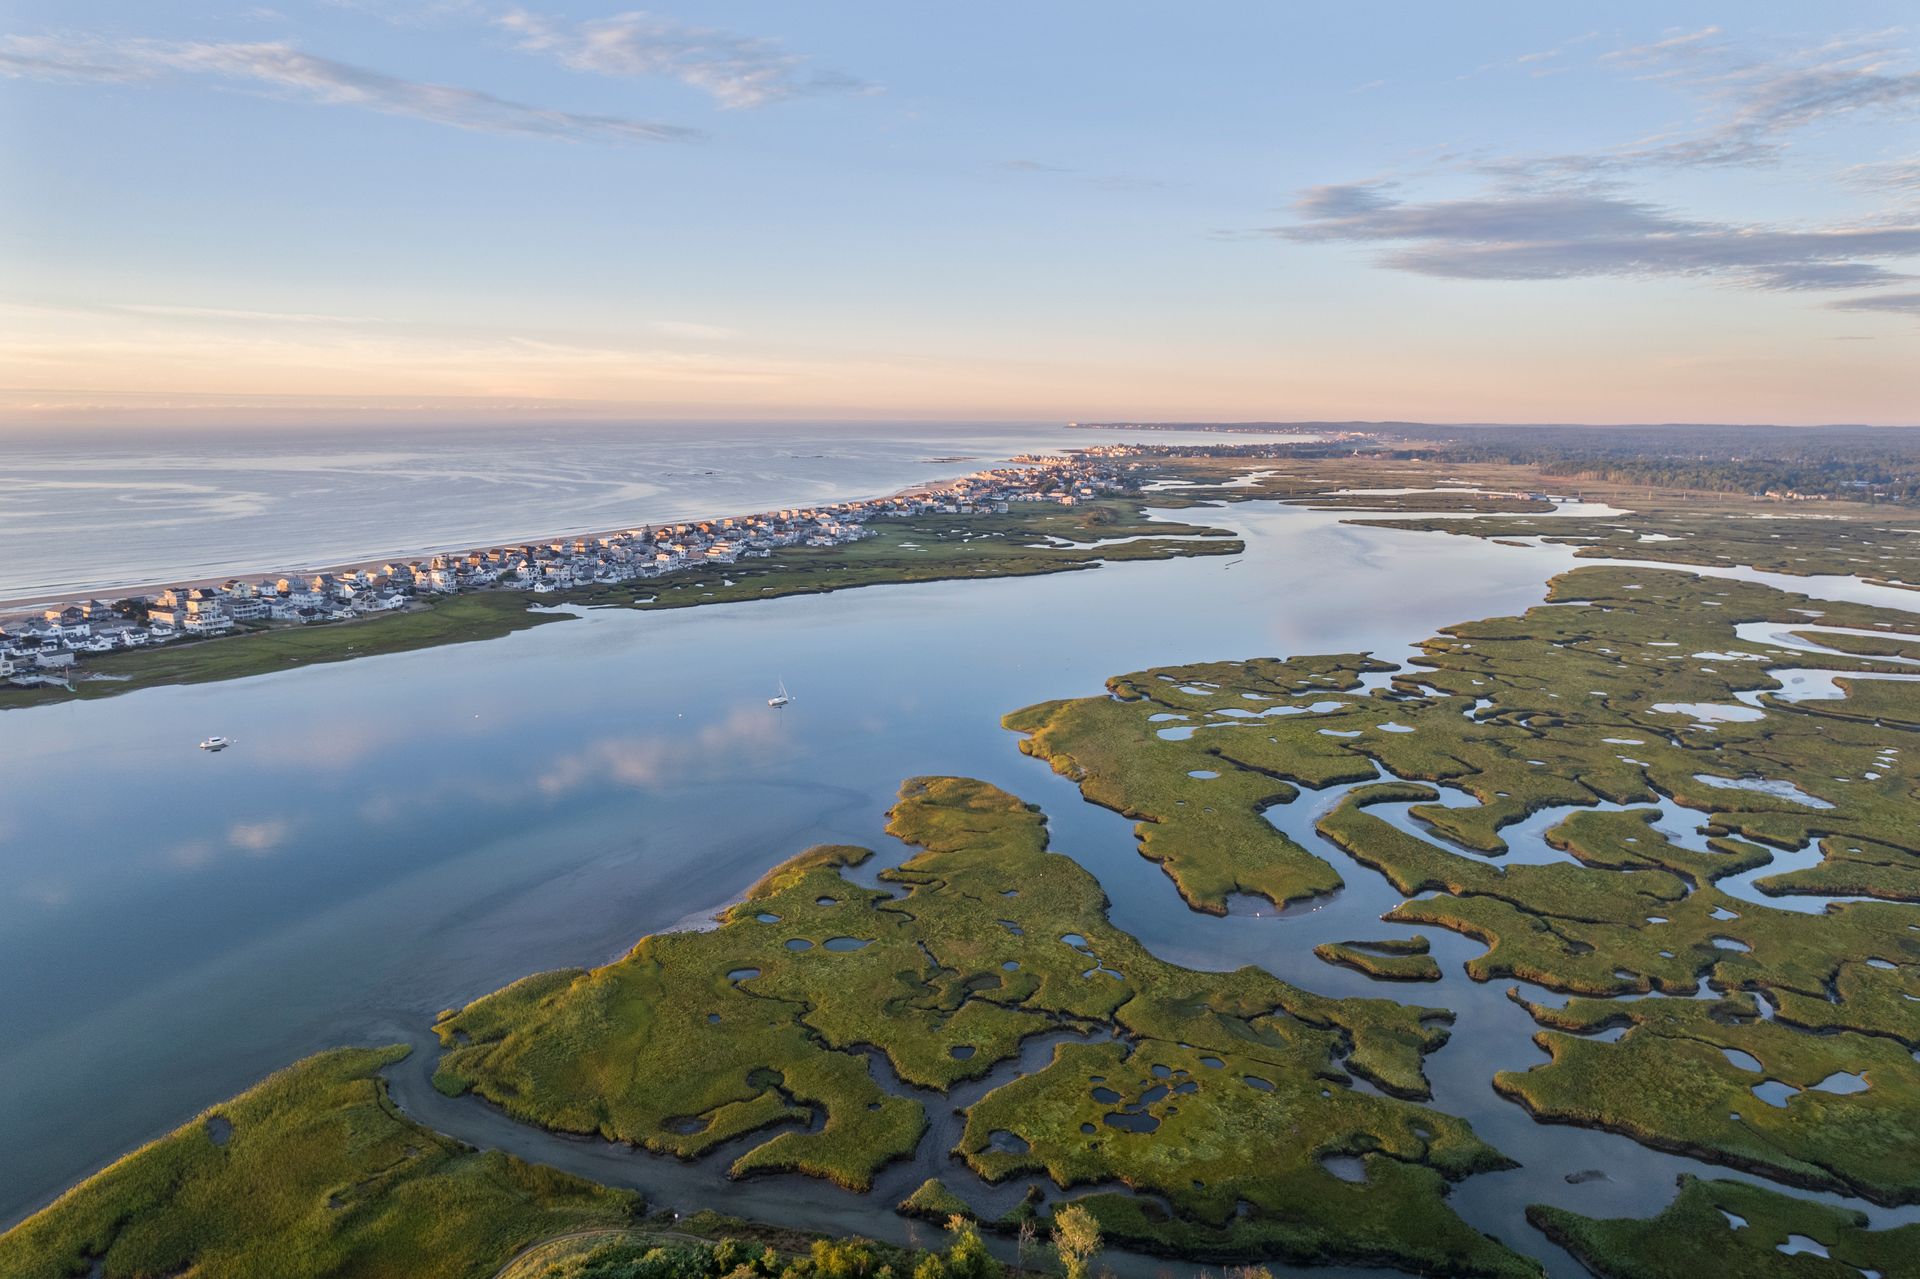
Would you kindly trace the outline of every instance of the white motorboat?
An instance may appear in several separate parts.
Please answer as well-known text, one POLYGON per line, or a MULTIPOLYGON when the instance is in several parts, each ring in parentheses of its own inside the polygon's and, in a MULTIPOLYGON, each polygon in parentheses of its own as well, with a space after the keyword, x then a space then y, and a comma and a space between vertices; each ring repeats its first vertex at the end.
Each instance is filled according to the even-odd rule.
POLYGON ((200 749, 211 752, 221 751, 234 744, 233 740, 222 736, 212 736, 200 742, 200 749))

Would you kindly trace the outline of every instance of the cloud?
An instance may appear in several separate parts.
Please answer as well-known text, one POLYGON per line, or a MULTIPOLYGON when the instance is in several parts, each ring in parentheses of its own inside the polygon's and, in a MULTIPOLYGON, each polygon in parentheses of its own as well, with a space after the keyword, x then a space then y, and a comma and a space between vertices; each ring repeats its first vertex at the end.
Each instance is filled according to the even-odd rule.
POLYGON ((1600 152, 1504 158, 1485 166, 1504 176, 1561 179, 1648 168, 1691 168, 1772 164, 1787 154, 1791 135, 1845 116, 1872 112, 1904 119, 1920 107, 1920 72, 1904 66, 1910 52, 1892 42, 1892 31, 1837 40, 1772 56, 1754 54, 1713 26, 1602 54, 1600 64, 1629 72, 1641 80, 1672 86, 1697 102, 1697 119, 1691 128, 1670 131, 1600 152))
POLYGON ((787 52, 774 41, 708 28, 688 26, 643 12, 629 12, 602 19, 572 23, 516 8, 494 19, 494 25, 513 33, 522 49, 551 56, 570 68, 613 77, 669 77, 710 95, 724 108, 743 109, 803 96, 874 92, 874 86, 839 72, 809 68, 806 56, 787 52))
POLYGON ((610 783, 647 790, 707 778, 719 770, 734 772, 741 766, 772 762, 790 747, 781 718, 757 707, 739 709, 695 731, 665 736, 629 736, 604 738, 553 760, 533 782, 539 791, 550 797, 569 795, 588 787, 610 783))
POLYGON ((0 39, 0 75, 65 83, 119 83, 147 78, 151 73, 139 67, 113 60, 113 52, 96 43, 88 41, 64 41, 47 37, 13 36, 0 39))
POLYGON ((1920 193, 1920 157, 1911 157, 1903 160, 1865 163, 1852 166, 1840 173, 1839 180, 1851 188, 1870 192, 1899 194, 1920 193))
MULTIPOLYGON (((169 320, 232 322, 250 325, 330 326, 383 326, 406 325, 408 321, 394 317, 308 312, 287 312, 243 308, 160 303, 104 303, 101 311, 169 320)), ((657 319, 640 322, 650 335, 689 341, 714 342, 734 340, 741 336, 739 330, 704 322, 674 319, 657 319)), ((85 309, 27 307, 28 311, 83 316, 93 313, 85 309)))
POLYGON ((1831 309, 1853 312, 1884 313, 1920 317, 1920 292, 1887 293, 1835 300, 1827 304, 1831 309))
MULTIPOLYGON (((1905 118, 1920 110, 1920 77, 1894 31, 1852 36, 1783 52, 1755 52, 1714 27, 1666 32, 1657 40, 1600 55, 1600 64, 1679 91, 1696 105, 1694 117, 1683 126, 1595 152, 1442 160, 1440 169, 1493 178, 1491 189, 1469 196, 1418 199, 1390 180, 1337 183, 1306 189, 1296 202, 1294 223, 1229 235, 1274 237, 1298 243, 1351 243, 1375 245, 1381 267, 1430 277, 1481 280, 1553 280, 1583 277, 1709 278, 1743 288, 1792 291, 1880 289, 1914 279, 1898 266, 1920 254, 1920 216, 1887 214, 1821 225, 1774 225, 1692 217, 1633 194, 1628 175, 1678 169, 1773 164, 1787 155, 1795 136, 1849 117, 1905 118)), ((1920 189, 1920 157, 1856 165, 1839 178, 1854 189, 1903 195, 1920 189)), ((1907 311, 1898 301, 1864 298, 1832 304, 1857 310, 1907 311)), ((1564 47, 1519 56, 1512 66, 1559 64, 1564 47)))
POLYGON ((289 825, 285 820, 272 819, 251 823, 241 822, 235 823, 229 828, 228 837, 233 847, 251 853, 262 853, 269 852, 283 843, 289 831, 289 825))
POLYGON ((1539 77, 1558 74, 1566 70, 1565 65, 1555 65, 1568 49, 1599 38, 1599 30, 1589 30, 1583 34, 1564 40, 1552 48, 1523 52, 1511 58, 1484 63, 1469 72, 1455 77, 1463 81, 1500 70, 1525 70, 1530 76, 1539 77))
POLYGON ((306 53, 285 42, 183 42, 11 36, 0 39, 0 75, 66 82, 133 82, 185 76, 232 82, 288 99, 348 106, 486 133, 606 142, 688 141, 701 136, 698 130, 613 116, 581 114, 528 105, 473 89, 409 80, 306 53))
POLYGON ((1535 280, 1601 276, 1640 277, 1720 277, 1749 287, 1792 290, 1873 287, 1912 278, 1877 264, 1920 255, 1920 225, 1867 225, 1809 229, 1777 228, 1686 219, 1656 205, 1603 192, 1499 192, 1483 197, 1419 202, 1400 200, 1389 183, 1357 183, 1310 188, 1295 205, 1302 221, 1263 233, 1298 243, 1353 242, 1392 245, 1378 260, 1384 267, 1434 277, 1489 280, 1535 280))
POLYGON ((662 336, 702 341, 725 341, 739 337, 738 330, 700 322, 676 320, 655 320, 648 323, 649 330, 662 336))
POLYGON ((349 325, 391 323, 395 321, 361 316, 348 316, 314 313, 291 313, 229 308, 166 304, 122 303, 112 309, 136 314, 170 318, 228 320, 269 323, 308 324, 344 324, 349 325))
POLYGON ((409 27, 425 27, 444 20, 471 18, 479 9, 478 0, 319 0, 328 7, 353 12, 364 13, 396 26, 409 27))
POLYGON ((30 881, 20 886, 18 890, 20 896, 30 903, 49 909, 57 909, 70 905, 74 897, 71 886, 61 881, 44 879, 36 881, 30 881))
POLYGON ((282 819, 268 819, 257 822, 236 822, 229 826, 225 847, 208 838, 190 839, 172 846, 160 855, 160 860, 169 868, 182 871, 202 870, 220 860, 232 850, 250 856, 262 856, 272 852, 284 843, 291 829, 289 823, 282 819))

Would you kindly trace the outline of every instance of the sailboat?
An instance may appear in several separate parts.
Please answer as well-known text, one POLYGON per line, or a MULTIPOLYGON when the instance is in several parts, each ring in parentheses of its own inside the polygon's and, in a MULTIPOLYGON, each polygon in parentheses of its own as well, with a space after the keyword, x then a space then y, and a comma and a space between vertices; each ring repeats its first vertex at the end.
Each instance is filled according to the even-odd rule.
POLYGON ((768 705, 773 708, 782 708, 790 704, 793 699, 786 689, 782 680, 775 696, 768 699, 768 705))

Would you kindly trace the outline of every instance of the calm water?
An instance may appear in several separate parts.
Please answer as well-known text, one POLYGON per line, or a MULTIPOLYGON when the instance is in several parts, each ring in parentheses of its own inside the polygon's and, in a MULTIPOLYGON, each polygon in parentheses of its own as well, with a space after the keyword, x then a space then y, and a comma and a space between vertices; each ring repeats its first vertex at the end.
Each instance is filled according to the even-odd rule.
MULTIPOLYGON (((608 960, 644 933, 707 917, 774 863, 815 841, 865 842, 898 859, 881 818, 903 776, 927 771, 979 775, 1046 807, 1058 847, 1101 877, 1119 923, 1174 960, 1219 969, 1250 961, 1327 994, 1389 995, 1461 1010, 1454 1041, 1430 1060, 1438 1100, 1528 1167, 1470 1180, 1454 1197, 1469 1219, 1530 1251, 1550 1252, 1518 1214, 1534 1198, 1609 1214, 1657 1210, 1679 1169, 1736 1175, 1646 1151, 1621 1137, 1536 1125, 1489 1087, 1492 1071, 1541 1060, 1502 985, 1473 986, 1458 969, 1480 947, 1446 933, 1433 936, 1448 981, 1407 993, 1314 960, 1310 946, 1331 936, 1381 936, 1377 915, 1397 899, 1377 876, 1339 860, 1351 888, 1318 912, 1212 919, 1188 913, 1161 872, 1137 855, 1127 824, 1018 751, 997 713, 1044 698, 1095 693, 1107 675, 1156 664, 1257 655, 1369 650, 1394 661, 1444 623, 1519 610, 1543 599, 1546 577, 1573 562, 1565 551, 1339 525, 1338 515, 1253 503, 1209 515, 1248 537, 1245 557, 1117 566, 1045 578, 893 588, 661 614, 598 612, 496 641, 0 716, 0 972, 0 1076, 9 1084, 0 1124, 0 1223, 15 1219, 103 1162, 303 1054, 338 1043, 420 1038, 433 1014, 538 969, 608 960), (209 732, 239 739, 220 756, 194 749, 209 732), (798 700, 784 713, 764 705, 778 679, 798 700), (1610 1178, 1569 1186, 1563 1176, 1591 1167, 1610 1178)), ((900 1237, 889 1194, 863 1201, 815 1183, 776 1179, 722 1187, 714 1161, 688 1166, 508 1125, 475 1103, 436 1099, 423 1052, 396 1074, 396 1096, 444 1129, 644 1188, 669 1205, 724 1198, 731 1209, 900 1237)), ((937 1132, 885 1188, 947 1168, 937 1132)), ((1304 833, 1319 796, 1275 816, 1304 833)))
POLYGON ((242 573, 278 571, 560 534, 871 496, 997 464, 1010 455, 1130 439, 1169 443, 1194 434, 1122 435, 1050 425, 935 425, 924 424, 630 425, 201 433, 80 431, 0 438, 0 603, 242 573))

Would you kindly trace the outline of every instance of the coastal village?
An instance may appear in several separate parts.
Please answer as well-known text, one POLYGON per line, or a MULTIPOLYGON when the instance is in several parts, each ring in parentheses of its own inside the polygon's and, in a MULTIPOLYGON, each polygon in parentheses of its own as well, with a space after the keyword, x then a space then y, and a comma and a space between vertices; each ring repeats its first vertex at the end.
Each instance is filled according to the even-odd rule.
POLYGON ((884 497, 741 516, 639 526, 619 531, 497 546, 329 572, 308 572, 167 588, 155 594, 60 604, 0 619, 0 679, 16 685, 69 684, 89 656, 218 637, 240 630, 337 622, 420 607, 427 598, 490 588, 543 594, 660 577, 701 567, 769 556, 782 547, 836 547, 870 535, 869 521, 893 517, 1005 513, 1016 503, 1072 504, 1129 486, 1115 450, 1082 455, 1016 457, 1010 465, 884 497))

